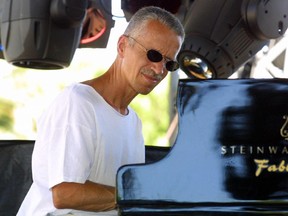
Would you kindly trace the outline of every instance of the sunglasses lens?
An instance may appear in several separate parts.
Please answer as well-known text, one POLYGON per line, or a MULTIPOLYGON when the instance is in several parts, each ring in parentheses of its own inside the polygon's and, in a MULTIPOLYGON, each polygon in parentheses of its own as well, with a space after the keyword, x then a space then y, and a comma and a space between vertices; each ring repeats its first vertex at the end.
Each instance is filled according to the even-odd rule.
POLYGON ((147 53, 147 58, 152 62, 158 62, 162 61, 163 57, 162 57, 161 53, 157 52, 159 51, 153 50, 148 50, 147 53))
POLYGON ((169 71, 174 71, 178 69, 179 69, 179 64, 177 62, 173 61, 168 61, 166 64, 166 69, 169 71))
MULTIPOLYGON (((163 58, 162 54, 155 50, 151 50, 153 49, 147 51, 147 58, 152 62, 159 62, 163 60, 163 58)), ((174 71, 178 69, 179 68, 179 64, 177 62, 173 61, 170 61, 166 62, 166 69, 169 71, 174 71)))

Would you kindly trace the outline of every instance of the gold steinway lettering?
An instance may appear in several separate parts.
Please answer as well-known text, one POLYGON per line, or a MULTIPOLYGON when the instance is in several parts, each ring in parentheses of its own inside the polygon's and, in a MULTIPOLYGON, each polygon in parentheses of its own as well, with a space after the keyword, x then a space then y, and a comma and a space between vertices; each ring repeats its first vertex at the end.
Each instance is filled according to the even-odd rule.
POLYGON ((254 162, 256 163, 257 167, 255 174, 257 177, 263 172, 261 171, 267 170, 269 172, 278 172, 282 173, 284 172, 288 172, 288 164, 283 160, 278 164, 269 164, 269 160, 262 159, 262 160, 255 159, 254 162))
POLYGON ((268 166, 268 164, 269 160, 259 160, 255 159, 254 162, 255 162, 257 166, 256 172, 255 174, 257 178, 260 174, 261 174, 262 170, 267 168, 268 166))
POLYGON ((285 146, 282 151, 281 153, 284 154, 288 154, 288 150, 286 146, 285 146))

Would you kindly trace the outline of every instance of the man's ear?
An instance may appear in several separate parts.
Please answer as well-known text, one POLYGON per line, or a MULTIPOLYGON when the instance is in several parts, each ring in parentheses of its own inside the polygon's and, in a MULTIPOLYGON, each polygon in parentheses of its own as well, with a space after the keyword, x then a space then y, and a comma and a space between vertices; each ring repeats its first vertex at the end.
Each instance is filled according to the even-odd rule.
POLYGON ((123 35, 121 35, 118 40, 117 46, 117 50, 118 54, 121 58, 124 57, 125 50, 128 43, 127 37, 123 35))

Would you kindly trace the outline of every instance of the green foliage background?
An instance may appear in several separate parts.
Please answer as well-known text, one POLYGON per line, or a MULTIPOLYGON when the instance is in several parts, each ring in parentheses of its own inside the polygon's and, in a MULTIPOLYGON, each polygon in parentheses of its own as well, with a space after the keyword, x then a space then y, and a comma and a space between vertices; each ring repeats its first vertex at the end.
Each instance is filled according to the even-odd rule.
MULTIPOLYGON (((106 70, 99 68, 91 69, 90 63, 80 62, 76 62, 66 69, 51 71, 43 71, 19 68, 5 65, 8 64, 1 62, 0 67, 6 66, 0 78, 0 139, 36 139, 37 125, 37 120, 45 108, 54 97, 66 86, 74 82, 78 82, 89 79, 101 74, 106 70)), ((169 145, 165 138, 166 132, 169 125, 169 105, 168 100, 169 84, 169 77, 168 77, 148 95, 140 95, 136 97, 131 106, 142 120, 144 138, 146 145, 169 145)))
POLYGON ((142 120, 143 126, 143 132, 145 140, 146 145, 153 145, 166 146, 170 144, 165 139, 166 132, 168 128, 169 124, 169 104, 168 85, 169 77, 163 84, 163 88, 156 89, 148 95, 140 95, 132 102, 131 107, 137 112, 139 116, 142 120))

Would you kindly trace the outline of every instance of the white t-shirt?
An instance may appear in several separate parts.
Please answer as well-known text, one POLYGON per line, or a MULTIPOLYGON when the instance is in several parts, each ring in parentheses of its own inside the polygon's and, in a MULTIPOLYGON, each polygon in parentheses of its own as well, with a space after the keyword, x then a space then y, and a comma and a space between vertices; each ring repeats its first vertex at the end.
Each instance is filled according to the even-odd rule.
MULTIPOLYGON (((144 161, 145 151, 142 130, 142 125, 140 120, 134 111, 129 107, 129 115, 122 115, 111 107, 92 87, 84 84, 77 83, 72 85, 64 90, 54 101, 49 108, 43 114, 39 120, 38 125, 38 133, 32 157, 32 163, 33 183, 20 208, 17 216, 45 216, 49 213, 52 215, 63 215, 72 211, 68 209, 60 210, 55 208, 52 201, 52 193, 50 189, 54 186, 62 182, 72 182, 83 183, 87 180, 111 186, 115 186, 116 174, 119 167, 126 164, 143 163, 144 161)), ((80 216, 86 213, 81 214, 77 211, 80 216)), ((91 212, 87 213, 87 215, 91 215, 91 212)))

